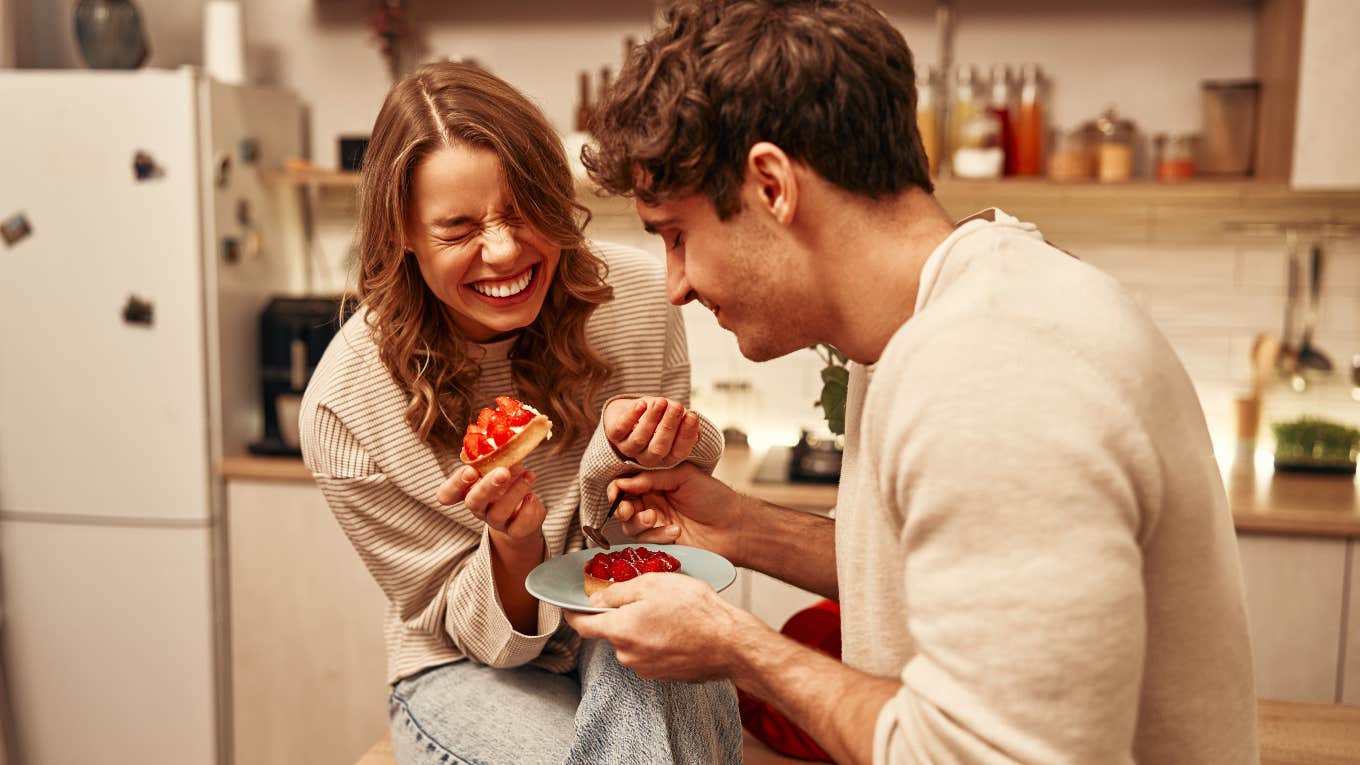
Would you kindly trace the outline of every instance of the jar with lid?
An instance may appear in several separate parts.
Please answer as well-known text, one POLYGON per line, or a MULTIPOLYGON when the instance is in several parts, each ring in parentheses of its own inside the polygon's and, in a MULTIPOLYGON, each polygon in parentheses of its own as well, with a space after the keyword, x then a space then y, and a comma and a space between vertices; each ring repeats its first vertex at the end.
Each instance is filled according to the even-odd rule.
POLYGON ((1092 130, 1085 125, 1069 130, 1055 130, 1053 145, 1048 160, 1048 175, 1050 180, 1062 182, 1078 182, 1091 180, 1094 172, 1094 163, 1092 153, 1092 130))
POLYGON ((1114 107, 1110 106, 1095 120, 1089 124, 1093 127, 1096 140, 1095 153, 1095 171, 1097 180, 1101 182, 1118 182, 1130 180, 1133 174, 1134 140, 1136 129, 1134 123, 1119 116, 1114 107))
POLYGON ((1154 142, 1156 154, 1156 177, 1160 180, 1178 180, 1192 178, 1196 173, 1195 158, 1197 151, 1199 135, 1191 133, 1181 133, 1179 134, 1158 134, 1154 142))

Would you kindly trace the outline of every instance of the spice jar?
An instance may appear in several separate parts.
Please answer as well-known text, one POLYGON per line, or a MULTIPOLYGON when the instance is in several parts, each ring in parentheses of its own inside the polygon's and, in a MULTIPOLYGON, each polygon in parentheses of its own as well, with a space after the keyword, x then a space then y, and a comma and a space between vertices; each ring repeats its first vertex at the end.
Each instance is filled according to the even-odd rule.
POLYGON ((1048 175, 1050 180, 1064 182, 1088 181, 1092 178, 1094 165, 1091 150, 1091 130, 1084 126, 1067 131, 1056 130, 1051 153, 1048 159, 1048 175))
POLYGON ((1188 133, 1168 135, 1159 133, 1155 140, 1156 152, 1156 177, 1160 180, 1179 180, 1195 177, 1195 158, 1199 135, 1188 133))
POLYGON ((1116 182, 1127 181, 1132 177, 1134 148, 1133 142, 1136 129, 1132 122, 1119 117, 1112 105, 1089 125, 1093 127, 1096 138, 1095 153, 1095 176, 1101 182, 1116 182))

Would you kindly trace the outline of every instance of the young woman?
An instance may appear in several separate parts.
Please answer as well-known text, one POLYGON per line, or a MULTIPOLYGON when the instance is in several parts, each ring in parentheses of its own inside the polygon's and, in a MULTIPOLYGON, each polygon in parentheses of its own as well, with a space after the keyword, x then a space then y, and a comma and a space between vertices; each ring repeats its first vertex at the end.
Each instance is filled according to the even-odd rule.
POLYGON ((711 471, 721 453, 721 434, 686 405, 690 383, 684 326, 677 308, 666 303, 664 265, 641 251, 587 242, 581 231, 588 214, 574 199, 573 182, 560 141, 539 110, 503 81, 474 66, 446 63, 427 66, 393 86, 376 120, 366 158, 360 197, 358 310, 333 341, 309 384, 299 421, 305 459, 349 539, 390 601, 385 624, 393 747, 400 763, 739 762, 742 735, 730 684, 648 683, 619 665, 608 643, 581 640, 562 620, 559 608, 537 601, 524 589, 525 576, 542 561, 583 547, 582 524, 601 526, 606 510, 605 485, 617 475, 689 461, 711 471), (483 476, 458 462, 466 425, 499 395, 509 395, 550 415, 555 435, 513 469, 499 468, 483 476))

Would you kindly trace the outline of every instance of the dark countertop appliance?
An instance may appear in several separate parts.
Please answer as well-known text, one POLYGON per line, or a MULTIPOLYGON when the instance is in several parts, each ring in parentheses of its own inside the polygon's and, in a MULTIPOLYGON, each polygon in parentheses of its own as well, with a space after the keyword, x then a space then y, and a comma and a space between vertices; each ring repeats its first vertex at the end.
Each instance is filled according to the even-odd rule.
POLYGON ((352 314, 353 301, 348 302, 345 317, 341 317, 341 297, 277 297, 272 299, 261 314, 259 328, 260 374, 264 427, 263 439, 249 445, 251 454, 300 456, 297 424, 302 395, 316 366, 342 322, 352 314))

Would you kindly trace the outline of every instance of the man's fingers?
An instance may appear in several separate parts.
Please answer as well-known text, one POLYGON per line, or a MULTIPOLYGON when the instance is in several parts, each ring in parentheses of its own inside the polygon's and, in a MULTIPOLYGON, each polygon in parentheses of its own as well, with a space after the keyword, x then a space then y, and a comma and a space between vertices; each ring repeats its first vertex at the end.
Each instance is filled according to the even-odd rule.
POLYGON ((614 480, 612 485, 617 490, 628 494, 639 495, 650 492, 662 492, 675 490, 691 477, 692 466, 686 463, 673 468, 662 470, 641 472, 634 475, 621 477, 614 480))
POLYGON ((679 538, 681 531, 680 526, 670 525, 644 529, 635 533, 629 532, 638 542, 660 544, 672 544, 679 538))
POLYGON ((631 580, 615 583, 597 592, 591 596, 592 606, 616 608, 638 601, 643 598, 650 582, 642 581, 645 577, 638 577, 631 580))

